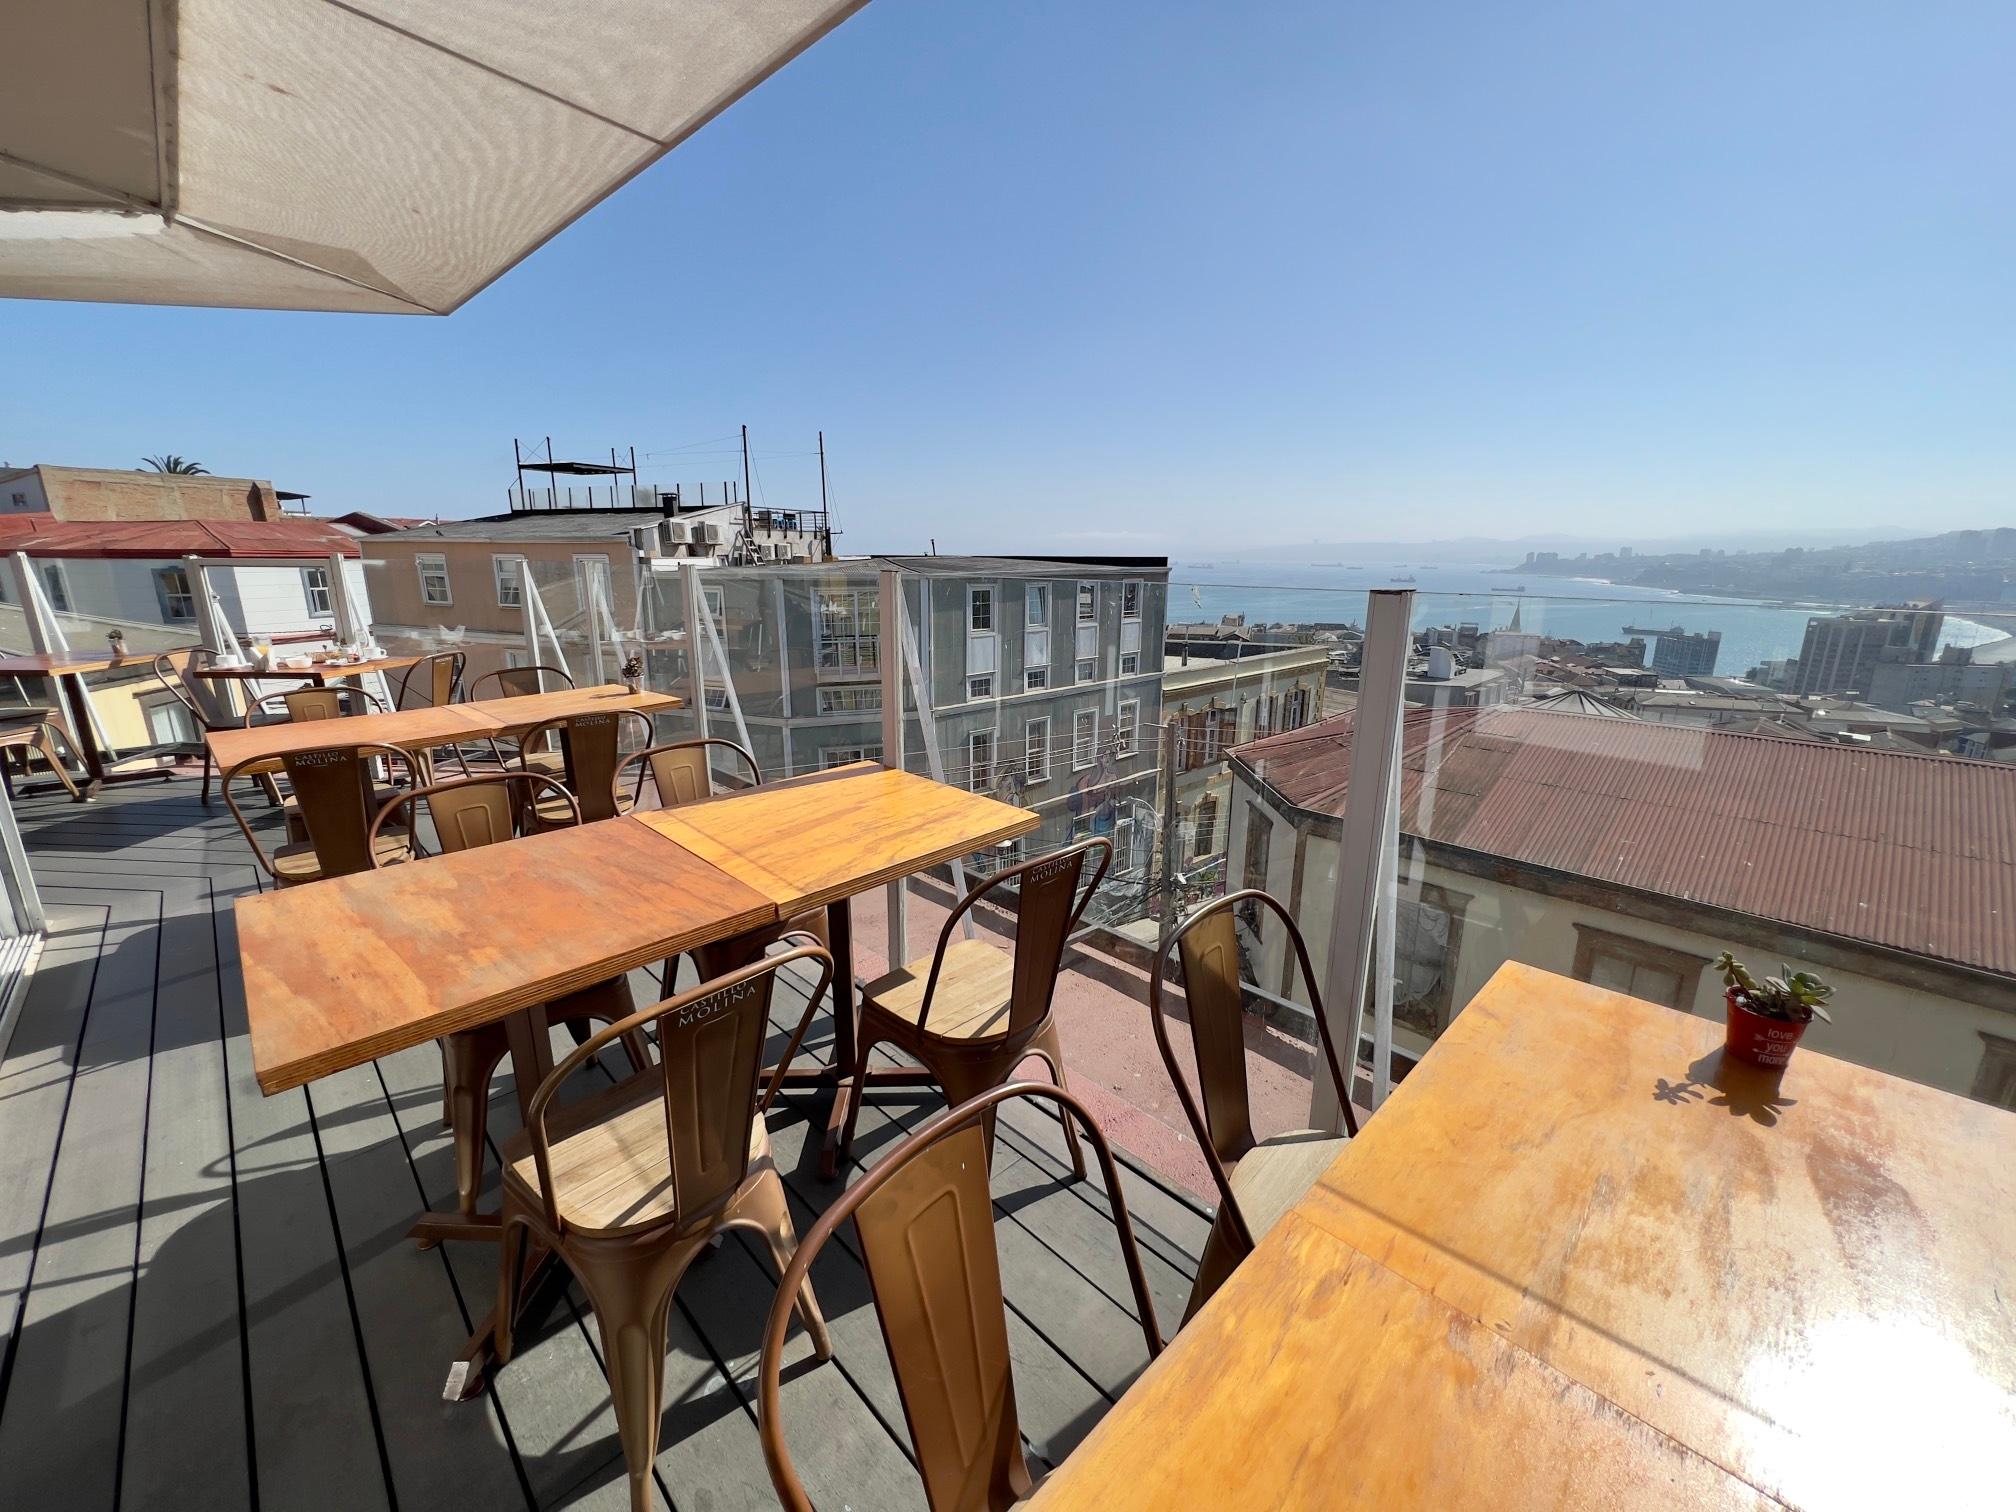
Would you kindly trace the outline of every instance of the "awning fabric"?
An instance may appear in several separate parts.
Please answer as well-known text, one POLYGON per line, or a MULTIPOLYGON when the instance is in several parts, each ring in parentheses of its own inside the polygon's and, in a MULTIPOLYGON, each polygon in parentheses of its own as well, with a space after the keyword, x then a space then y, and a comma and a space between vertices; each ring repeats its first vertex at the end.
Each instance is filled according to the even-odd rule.
POLYGON ((448 313, 851 14, 866 0, 137 0, 36 0, 7 19, 8 87, 0 92, 0 296, 398 313, 448 313))

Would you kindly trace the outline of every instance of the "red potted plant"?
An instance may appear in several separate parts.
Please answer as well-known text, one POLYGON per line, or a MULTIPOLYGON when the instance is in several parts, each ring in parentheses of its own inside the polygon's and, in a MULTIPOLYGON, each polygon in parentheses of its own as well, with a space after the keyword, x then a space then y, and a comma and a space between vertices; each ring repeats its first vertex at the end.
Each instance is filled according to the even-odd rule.
POLYGON ((1793 972, 1789 965, 1781 967, 1782 975, 1758 981, 1726 950, 1713 964, 1724 980, 1727 1011, 1726 1051, 1748 1063, 1771 1068, 1784 1067, 1807 1026, 1815 1016, 1832 1022, 1823 1005, 1835 989, 1810 972, 1793 972))

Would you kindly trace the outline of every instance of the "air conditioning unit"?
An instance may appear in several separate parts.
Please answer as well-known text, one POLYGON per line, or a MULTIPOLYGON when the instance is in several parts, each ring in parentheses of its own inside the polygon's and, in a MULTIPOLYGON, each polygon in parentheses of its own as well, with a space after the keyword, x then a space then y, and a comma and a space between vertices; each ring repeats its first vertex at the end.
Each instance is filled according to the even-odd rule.
POLYGON ((695 541, 711 545, 722 544, 726 539, 724 527, 717 521, 702 521, 696 523, 693 527, 695 541))
POLYGON ((668 546, 688 544, 692 539, 693 528, 690 522, 673 519, 662 521, 660 528, 662 542, 668 546))
POLYGON ((783 543, 771 542, 764 545, 764 551, 767 558, 774 561, 783 560, 786 555, 786 549, 783 543))

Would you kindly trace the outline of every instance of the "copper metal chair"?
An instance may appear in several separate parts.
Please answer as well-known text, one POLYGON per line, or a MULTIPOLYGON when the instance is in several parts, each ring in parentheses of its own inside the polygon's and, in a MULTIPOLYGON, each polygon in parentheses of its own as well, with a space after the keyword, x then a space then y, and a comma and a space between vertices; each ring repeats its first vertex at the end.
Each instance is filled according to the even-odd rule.
MULTIPOLYGON (((1026 1497, 1033 1488, 1021 1444, 985 1154, 986 1130, 999 1104, 1014 1097, 1053 1100, 1067 1126, 1081 1122, 1100 1164, 1150 1359, 1163 1349, 1153 1305, 1111 1149, 1091 1115, 1067 1092, 1038 1084, 1011 1082, 940 1114, 904 1140, 829 1207, 807 1235, 785 1273, 780 1299, 806 1276, 825 1242, 851 1216, 901 1399, 928 1507, 934 1512, 994 1512, 1026 1497)), ((789 1456, 781 1419, 781 1380, 789 1307, 781 1304, 771 1310, 761 1355, 758 1419, 765 1458, 779 1501, 792 1512, 810 1512, 813 1506, 789 1456)), ((1178 1433, 1203 1425, 1170 1425, 1178 1433)))
MULTIPOLYGON (((913 961, 867 984, 862 990, 852 1091, 841 1146, 843 1157, 850 1155, 870 1054, 885 1042, 925 1065, 955 1106, 1005 1082, 1028 1055, 1040 1056, 1060 1089, 1068 1090, 1064 1059, 1050 1007, 1065 945, 1112 859, 1111 842, 1096 837, 1003 870, 973 887, 947 917, 932 957, 913 961), (980 900, 1010 881, 1016 882, 1016 934, 1012 953, 981 939, 953 940, 955 929, 980 900), (1085 861, 1094 851, 1100 856, 1090 884, 1079 890, 1085 861)), ((1085 1176, 1083 1156, 1070 1121, 1063 1122, 1075 1174, 1085 1176)), ((986 1128, 992 1153, 991 1115, 986 1128)))
POLYGON ((8 763, 19 760, 24 778, 30 771, 30 754, 39 755, 73 799, 81 800, 83 795, 67 768, 58 747, 58 737, 68 744, 68 731, 55 722, 56 712, 53 708, 29 706, 10 711, 0 719, 0 779, 9 798, 15 794, 8 763))
MULTIPOLYGON (((576 686, 574 678, 563 668, 543 664, 496 670, 477 678, 464 690, 463 699, 473 702, 488 698, 532 696, 546 691, 553 683, 570 690, 576 686), (497 685, 494 692, 485 686, 493 682, 497 685)), ((564 756, 557 748, 526 753, 522 742, 518 742, 517 759, 521 769, 541 772, 558 777, 564 773, 564 756)), ((492 757, 501 769, 512 764, 494 738, 489 741, 492 757)), ((498 738, 510 741, 509 735, 498 738)))
MULTIPOLYGON (((383 712, 384 701, 361 687, 306 687, 272 691, 258 697, 247 710, 246 723, 303 722, 337 718, 356 712, 383 712), (345 702, 354 699, 365 707, 346 709, 345 702), (280 715, 281 719, 260 719, 264 716, 280 715)), ((282 799, 289 841, 299 842, 308 838, 296 798, 286 797, 282 799)), ((371 803, 374 810, 395 798, 399 789, 374 784, 371 803)))
POLYGON ((239 775, 269 773, 274 758, 255 758, 238 763, 223 776, 222 793, 259 863, 278 886, 289 886, 373 869, 374 846, 395 856, 409 845, 406 835, 378 832, 371 762, 382 759, 405 765, 410 783, 413 759, 397 747, 367 744, 298 751, 278 758, 297 800, 306 839, 289 841, 267 855, 230 791, 239 775))
MULTIPOLYGON (((822 948, 809 941, 650 1007, 595 1033, 545 1079, 528 1105, 525 1129, 505 1146, 503 1245, 494 1351, 500 1366, 510 1358, 528 1241, 558 1255, 580 1282, 596 1314, 635 1510, 652 1507, 651 1476, 660 1425, 667 1323, 675 1289, 687 1268, 717 1234, 734 1226, 761 1232, 781 1273, 792 1264, 795 1239, 785 1192, 772 1157, 764 1118, 829 983, 834 963, 822 948), (578 1102, 555 1108, 553 1100, 568 1075, 610 1041, 649 1025, 657 1027, 659 1065, 578 1102), (821 975, 776 1070, 758 1098, 773 982, 780 969, 799 961, 817 962, 821 975)), ((832 1348, 808 1277, 800 1270, 791 1293, 821 1358, 832 1348)))
POLYGON ((454 701, 466 666, 466 653, 459 651, 433 653, 424 657, 405 670, 393 705, 395 710, 445 705, 454 701))
MULTIPOLYGON (((218 700, 213 690, 194 676, 195 659, 204 653, 201 647, 185 647, 162 652, 153 657, 153 672, 163 689, 176 699, 190 716, 199 734, 187 754, 203 756, 201 802, 208 804, 214 759, 202 736, 217 730, 240 728, 250 720, 238 716, 218 700)), ((258 774, 270 800, 277 806, 282 800, 269 770, 258 774)))
POLYGON ((1304 1195, 1358 1131, 1346 1080, 1339 1063, 1302 934, 1285 906, 1263 890, 1243 890, 1215 900, 1194 912, 1169 938, 1149 982, 1150 1019, 1159 1049, 1221 1197, 1218 1213, 1200 1261, 1184 1321, 1189 1320, 1287 1210, 1304 1195), (1252 1125, 1246 1064, 1235 909, 1248 902, 1269 908, 1280 920, 1293 947, 1315 1017, 1324 1062, 1342 1108, 1347 1137, 1318 1130, 1299 1130, 1258 1139, 1252 1125), (1179 1065, 1167 1029, 1163 984, 1170 950, 1179 951, 1202 1111, 1179 1065))
MULTIPOLYGON (((439 855, 505 841, 519 834, 532 805, 531 790, 549 789, 548 796, 571 807, 573 800, 557 780, 539 773, 488 774, 433 784, 400 794, 380 809, 371 825, 373 865, 381 867, 423 857, 417 820, 422 804, 433 825, 439 855), (403 858, 393 846, 379 846, 381 834, 401 836, 408 846, 403 858)), ((453 1032, 442 1038, 444 1118, 453 1132, 457 1186, 457 1213, 423 1217, 410 1233, 427 1248, 442 1238, 495 1237, 495 1220, 478 1212, 485 1146, 490 1082, 510 1050, 508 1028, 500 1021, 453 1032)), ((572 992, 545 1006, 549 1024, 566 1024, 579 1041, 587 1038, 586 1024, 621 1020, 635 1009, 626 981, 615 979, 572 992)), ((633 1071, 650 1065, 649 1044, 640 1032, 623 1038, 633 1071)))
POLYGON ((597 822, 628 811, 629 801, 615 789, 615 775, 622 758, 622 731, 627 727, 640 728, 645 746, 651 740, 651 721, 633 709, 602 713, 578 714, 544 722, 526 730, 519 743, 521 770, 538 770, 530 759, 547 750, 548 743, 557 737, 565 785, 578 801, 578 814, 571 817, 548 800, 535 805, 534 820, 538 828, 559 828, 569 824, 597 822))

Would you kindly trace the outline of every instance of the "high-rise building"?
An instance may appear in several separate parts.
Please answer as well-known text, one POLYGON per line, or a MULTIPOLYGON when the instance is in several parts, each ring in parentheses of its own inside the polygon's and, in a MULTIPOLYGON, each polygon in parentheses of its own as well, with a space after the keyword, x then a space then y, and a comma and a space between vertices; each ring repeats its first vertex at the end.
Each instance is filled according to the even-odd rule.
POLYGON ((1721 631, 1711 631, 1703 633, 1660 634, 1656 637, 1651 668, 1658 673, 1676 676, 1708 676, 1714 673, 1721 640, 1721 631))
POLYGON ((1792 690, 1797 694, 1869 691, 1878 661, 1886 659, 1914 663, 1933 662, 1944 620, 1936 601, 1920 601, 1907 606, 1861 610, 1809 618, 1792 690))

